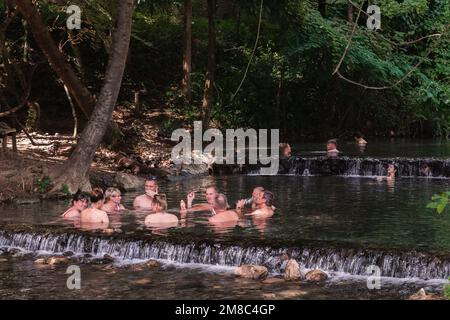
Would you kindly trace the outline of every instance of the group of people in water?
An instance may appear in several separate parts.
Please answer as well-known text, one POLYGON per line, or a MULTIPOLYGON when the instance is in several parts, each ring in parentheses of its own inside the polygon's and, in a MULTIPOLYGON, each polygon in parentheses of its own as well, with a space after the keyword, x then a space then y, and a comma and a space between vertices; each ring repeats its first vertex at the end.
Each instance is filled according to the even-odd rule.
MULTIPOLYGON (((205 195, 206 202, 194 203, 196 195, 193 191, 187 194, 186 200, 180 200, 180 219, 174 214, 167 212, 167 199, 165 194, 160 194, 156 180, 150 179, 144 183, 145 193, 136 197, 133 202, 133 209, 140 212, 149 213, 145 218, 144 224, 149 227, 166 227, 177 226, 181 219, 186 220, 188 212, 207 211, 211 214, 208 218, 209 223, 219 226, 233 226, 246 215, 262 220, 269 218, 274 214, 274 198, 273 193, 259 186, 254 188, 251 198, 238 200, 234 209, 230 207, 227 197, 224 193, 220 193, 214 185, 206 186, 205 195)), ((121 202, 121 193, 119 189, 112 187, 103 192, 102 188, 96 188, 89 193, 78 191, 73 197, 70 208, 62 214, 63 218, 76 221, 82 227, 86 227, 90 229, 103 229, 108 227, 111 216, 115 216, 126 209, 121 202)))
MULTIPOLYGON (((337 139, 331 139, 327 141, 326 146, 326 151, 327 155, 331 157, 335 157, 339 155, 340 151, 337 148, 337 139)), ((291 156, 292 149, 289 143, 280 143, 279 148, 279 152, 281 157, 287 157, 291 156)), ((361 134, 357 133, 354 137, 356 143, 358 147, 365 147, 367 144, 367 142, 361 134)))
MULTIPOLYGON (((386 172, 386 176, 378 176, 375 178, 379 181, 387 180, 385 181, 394 181, 398 174, 398 167, 396 163, 391 163, 385 165, 386 172)), ((326 153, 328 157, 333 158, 337 157, 340 152, 337 148, 337 139, 329 139, 326 144, 326 153)), ((292 152, 291 146, 287 143, 280 143, 279 147, 280 157, 290 157, 292 152)), ((368 143, 364 138, 362 134, 356 133, 354 136, 355 142, 359 149, 363 151, 368 143)), ((419 176, 429 177, 433 175, 430 167, 426 163, 422 163, 419 168, 419 176)))
MULTIPOLYGON (((237 224, 245 216, 251 216, 253 221, 260 221, 255 224, 265 225, 265 220, 273 215, 275 210, 273 193, 257 185, 253 190, 251 198, 237 201, 235 207, 231 208, 226 195, 222 193, 213 185, 206 187, 205 194, 205 202, 194 204, 195 192, 189 192, 184 200, 180 200, 180 207, 178 212, 180 216, 167 212, 167 199, 165 194, 160 194, 156 180, 148 179, 144 185, 145 193, 136 197, 133 202, 133 210, 148 213, 145 219, 145 226, 176 226, 181 221, 185 221, 188 213, 198 211, 206 211, 211 213, 207 221, 214 225, 226 225, 231 226, 237 224)), ((72 219, 77 221, 82 225, 95 225, 99 227, 108 227, 111 215, 115 215, 126 209, 121 202, 122 197, 119 189, 112 187, 103 192, 101 188, 96 188, 90 193, 78 192, 73 196, 72 205, 62 216, 66 219, 72 219)), ((378 181, 386 180, 390 182, 394 182, 397 174, 397 167, 394 162, 386 166, 387 175, 376 177, 378 181)), ((326 149, 328 155, 332 157, 339 155, 336 139, 327 140, 326 149)), ((280 156, 285 157, 290 157, 292 151, 289 143, 280 143, 280 156)), ((419 175, 431 176, 431 170, 427 164, 422 164, 419 175)), ((355 140, 358 145, 366 145, 367 141, 360 135, 355 135, 355 140)))

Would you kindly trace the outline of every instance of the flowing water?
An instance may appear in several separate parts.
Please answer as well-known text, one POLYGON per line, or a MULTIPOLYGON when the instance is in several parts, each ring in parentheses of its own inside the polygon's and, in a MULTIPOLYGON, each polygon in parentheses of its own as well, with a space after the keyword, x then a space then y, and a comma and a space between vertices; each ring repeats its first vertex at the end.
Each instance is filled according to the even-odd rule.
MULTIPOLYGON (((143 223, 146 213, 127 211, 111 219, 111 233, 81 231, 73 223, 61 219, 60 215, 68 207, 66 202, 44 202, 38 205, 20 206, 11 205, 0 207, 0 298, 72 298, 229 299, 233 298, 268 299, 325 299, 332 298, 355 299, 401 299, 423 287, 439 293, 450 274, 450 214, 439 215, 425 207, 433 194, 448 190, 448 178, 426 178, 403 174, 393 182, 378 181, 362 171, 353 170, 353 174, 305 176, 299 161, 293 157, 290 175, 267 176, 242 175, 196 178, 184 181, 161 183, 160 190, 168 195, 170 211, 178 215, 177 206, 189 191, 196 191, 196 201, 203 202, 205 187, 212 183, 228 195, 230 202, 249 197, 254 186, 263 186, 275 194, 277 211, 271 219, 261 220, 244 217, 238 223, 229 225, 212 225, 208 223, 209 212, 190 213, 187 220, 176 227, 167 229, 146 228, 143 223), (271 276, 280 276, 286 267, 282 255, 288 252, 297 260, 304 272, 317 267, 327 272, 332 278, 322 285, 260 282, 234 278, 233 269, 241 264, 261 264, 268 268, 271 276), (67 276, 62 266, 40 266, 32 263, 38 254, 61 254, 65 252, 101 258, 106 254, 114 258, 114 267, 83 263, 83 289, 75 293, 65 288, 67 276), (157 259, 163 263, 163 268, 155 270, 134 270, 123 268, 123 264, 145 261, 149 259, 157 259), (367 283, 369 266, 378 266, 382 277, 381 290, 368 290, 367 283)), ((139 192, 124 194, 123 204, 131 209, 133 199, 139 192)), ((355 159, 339 158, 346 168, 355 168, 355 159)), ((439 163, 445 163, 446 159, 438 159, 439 163)))

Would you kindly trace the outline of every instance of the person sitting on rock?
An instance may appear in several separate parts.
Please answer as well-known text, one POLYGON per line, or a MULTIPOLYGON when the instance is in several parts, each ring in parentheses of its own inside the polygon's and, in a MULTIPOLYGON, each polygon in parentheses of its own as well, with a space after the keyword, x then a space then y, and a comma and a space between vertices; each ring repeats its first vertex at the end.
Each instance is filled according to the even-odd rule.
POLYGON ((80 190, 78 190, 73 196, 71 203, 72 205, 69 209, 62 214, 62 217, 70 219, 73 218, 79 218, 82 211, 87 208, 89 200, 89 196, 85 193, 80 190))
POLYGON ((159 190, 158 184, 157 184, 156 180, 152 179, 147 179, 144 184, 145 194, 139 196, 134 199, 133 205, 134 209, 139 210, 151 210, 153 206, 153 204, 154 196, 158 194, 159 190))
POLYGON ((228 210, 228 203, 227 198, 224 194, 220 193, 216 196, 214 202, 214 206, 212 210, 211 209, 213 216, 208 219, 210 223, 217 224, 228 222, 236 222, 239 220, 239 216, 235 210, 228 210))
POLYGON ((280 142, 279 147, 280 156, 285 157, 290 157, 291 155, 291 146, 287 143, 281 143, 280 142))
POLYGON ((91 207, 86 209, 81 212, 80 217, 81 226, 86 226, 90 227, 91 226, 95 227, 104 228, 109 225, 109 220, 108 216, 106 212, 101 210, 104 203, 104 196, 102 188, 95 188, 90 195, 91 207))
POLYGON ((215 198, 216 198, 218 194, 218 190, 215 186, 209 185, 211 186, 207 186, 205 193, 206 203, 202 203, 193 205, 192 203, 195 198, 195 192, 190 192, 187 196, 187 209, 190 211, 206 211, 211 210, 214 206, 215 202, 215 198))
POLYGON ((179 221, 176 215, 165 212, 167 208, 167 203, 166 196, 163 194, 159 195, 155 195, 153 200, 152 211, 155 212, 150 214, 146 217, 144 222, 147 227, 168 227, 177 226, 179 221))
POLYGON ((249 214, 246 214, 257 217, 262 217, 267 218, 273 216, 274 212, 273 201, 274 203, 274 197, 272 192, 265 190, 260 197, 256 200, 258 208, 249 214))
POLYGON ((101 210, 106 212, 109 214, 115 214, 120 212, 120 211, 125 209, 125 207, 121 204, 121 200, 122 198, 120 190, 116 188, 111 187, 106 190, 105 195, 105 202, 101 208, 101 210))
POLYGON ((339 152, 337 149, 337 143, 336 139, 331 139, 329 140, 328 140, 326 145, 327 155, 331 157, 335 157, 338 156, 339 152))

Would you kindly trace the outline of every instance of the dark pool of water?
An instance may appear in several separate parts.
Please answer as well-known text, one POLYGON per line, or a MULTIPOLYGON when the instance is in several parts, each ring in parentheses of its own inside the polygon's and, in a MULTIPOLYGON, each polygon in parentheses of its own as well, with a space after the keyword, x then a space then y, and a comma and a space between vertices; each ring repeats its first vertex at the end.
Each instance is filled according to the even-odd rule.
MULTIPOLYGON (((228 196, 231 203, 242 197, 248 197, 254 186, 262 185, 275 193, 277 210, 273 218, 261 221, 245 218, 236 225, 225 227, 209 225, 207 221, 209 214, 204 212, 190 214, 186 223, 167 230, 157 231, 162 233, 190 234, 220 238, 225 238, 231 235, 236 237, 273 239, 277 241, 318 240, 345 242, 362 247, 366 245, 374 245, 383 248, 426 249, 450 250, 450 214, 439 215, 425 207, 433 194, 448 189, 448 181, 444 179, 399 179, 393 183, 379 182, 369 178, 275 176, 270 177, 256 176, 228 176, 226 177, 208 177, 179 182, 161 183, 161 191, 168 194, 169 207, 175 211, 179 202, 191 190, 197 191, 197 200, 202 202, 205 187, 213 182, 228 196)), ((68 207, 66 202, 45 202, 41 205, 23 206, 0 206, 0 222, 43 224, 69 224, 58 216, 68 207)), ((136 229, 145 229, 143 222, 146 214, 130 211, 111 221, 114 226, 131 232, 136 229)), ((127 208, 131 208, 133 199, 138 193, 127 193, 124 197, 124 203, 127 208)), ((149 234, 155 230, 148 229, 149 234)))
MULTIPOLYGON (((393 138, 391 139, 368 139, 368 145, 364 148, 360 148, 352 141, 338 140, 338 149, 343 156, 374 157, 382 158, 387 157, 405 157, 416 158, 423 157, 450 158, 450 140, 442 139, 415 139, 393 138)), ((292 154, 303 156, 316 156, 324 153, 326 140, 322 142, 300 142, 292 143, 292 154)))
MULTIPOLYGON (((67 281, 71 274, 67 274, 67 265, 48 266, 34 263, 34 258, 28 257, 10 257, 0 256, 0 299, 184 299, 193 299, 197 300, 214 299, 404 299, 425 285, 406 281, 399 281, 392 283, 382 280, 380 289, 368 290, 366 279, 344 278, 319 284, 279 281, 275 283, 238 278, 234 276, 230 270, 212 269, 208 270, 198 266, 180 266, 169 264, 157 269, 133 270, 129 268, 100 265, 80 264, 81 288, 78 290, 68 290, 67 281)), ((431 285, 425 288, 430 291, 441 292, 442 285, 431 285)))

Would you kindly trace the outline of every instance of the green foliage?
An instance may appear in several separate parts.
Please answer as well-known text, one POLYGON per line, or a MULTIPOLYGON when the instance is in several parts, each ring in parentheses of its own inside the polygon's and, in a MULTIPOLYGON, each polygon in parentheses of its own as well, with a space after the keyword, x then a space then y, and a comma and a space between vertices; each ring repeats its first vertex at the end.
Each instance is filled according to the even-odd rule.
POLYGON ((72 195, 71 194, 69 187, 65 184, 64 184, 61 189, 61 191, 64 195, 68 196, 72 195))
POLYGON ((427 208, 434 209, 440 214, 446 209, 449 202, 450 192, 450 191, 449 191, 439 194, 433 195, 430 203, 428 203, 427 208))
MULTIPOLYGON (((444 285, 443 292, 445 297, 449 300, 450 300, 450 286, 449 284, 445 284, 447 285, 444 285)), ((450 277, 447 279, 450 280, 450 277)))
POLYGON ((40 193, 44 193, 48 192, 51 188, 53 184, 53 183, 50 177, 49 176, 45 176, 42 178, 37 180, 36 183, 37 188, 40 193))
MULTIPOLYGON (((450 34, 448 26, 450 19, 450 2, 442 0, 376 0, 369 2, 381 7, 382 30, 370 31, 366 26, 366 14, 361 14, 352 42, 340 69, 343 76, 359 83, 375 87, 390 86, 406 76, 396 87, 386 90, 371 90, 351 84, 337 77, 333 72, 345 49, 353 24, 347 21, 347 0, 328 1, 324 17, 318 10, 317 1, 297 0, 264 1, 261 29, 258 45, 247 75, 240 91, 234 96, 252 54, 257 32, 260 0, 233 0, 226 3, 218 2, 216 19, 217 59, 212 125, 220 128, 233 127, 281 128, 281 139, 340 137, 361 131, 368 136, 388 134, 392 130, 404 136, 450 136, 450 34), (441 37, 426 37, 441 32, 441 37), (413 69, 421 61, 420 67, 413 69)), ((130 54, 119 99, 124 103, 131 101, 135 89, 147 89, 142 105, 159 105, 168 108, 184 125, 200 119, 208 52, 208 22, 203 1, 193 0, 192 101, 188 104, 180 94, 181 66, 183 51, 183 0, 139 1, 134 14, 130 54)), ((56 43, 65 44, 62 49, 89 89, 97 94, 103 79, 104 70, 109 52, 115 7, 110 0, 75 0, 70 2, 82 8, 82 30, 72 32, 72 44, 65 28, 65 7, 69 1, 39 1, 39 9, 51 31, 56 43)), ((70 110, 60 85, 56 83, 54 73, 48 70, 42 71, 38 78, 46 80, 33 83, 33 92, 39 92, 38 99, 45 115, 67 110, 70 117, 70 110), (49 89, 40 84, 53 84, 49 89)), ((19 24, 6 37, 13 56, 21 56, 23 41, 23 29, 19 24)), ((36 44, 30 39, 33 55, 41 54, 36 44)), ((35 61, 43 60, 43 56, 35 57, 35 61)))

